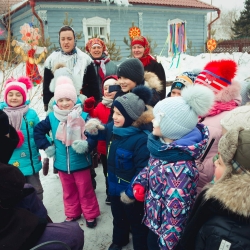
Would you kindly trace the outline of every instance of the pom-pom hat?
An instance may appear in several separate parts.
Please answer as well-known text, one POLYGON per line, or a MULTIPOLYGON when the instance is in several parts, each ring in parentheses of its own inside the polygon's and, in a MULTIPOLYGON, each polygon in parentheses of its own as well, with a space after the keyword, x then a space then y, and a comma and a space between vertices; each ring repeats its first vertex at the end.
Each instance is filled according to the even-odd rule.
POLYGON ((103 81, 103 87, 108 86, 114 85, 118 85, 118 77, 115 75, 109 75, 111 76, 107 76, 103 81))
POLYGON ((198 117, 207 113, 213 104, 214 96, 213 92, 207 88, 203 86, 197 85, 192 85, 184 88, 181 97, 167 98, 157 103, 153 109, 153 113, 155 118, 153 123, 155 127, 158 126, 160 127, 161 133, 164 138, 168 138, 174 140, 181 138, 192 131, 195 127, 198 121, 198 117))
POLYGON ((7 102, 7 96, 10 91, 13 90, 19 91, 23 97, 23 102, 21 105, 25 104, 26 100, 27 100, 27 96, 28 90, 32 88, 32 85, 33 87, 31 80, 27 77, 23 76, 16 79, 15 78, 11 78, 6 81, 4 85, 5 86, 4 97, 6 104, 7 102))

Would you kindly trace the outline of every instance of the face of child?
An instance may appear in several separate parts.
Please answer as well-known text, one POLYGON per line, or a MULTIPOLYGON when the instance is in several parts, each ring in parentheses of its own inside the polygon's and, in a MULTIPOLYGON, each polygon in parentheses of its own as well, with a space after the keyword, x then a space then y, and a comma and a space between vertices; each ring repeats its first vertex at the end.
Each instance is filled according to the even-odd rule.
POLYGON ((22 94, 18 91, 14 90, 12 90, 8 92, 7 97, 7 104, 12 107, 17 107, 23 104, 23 98, 22 94))
POLYGON ((116 91, 109 93, 109 86, 104 86, 104 97, 110 99, 114 99, 114 97, 117 91, 116 91))
POLYGON ((94 46, 90 48, 90 52, 91 56, 95 59, 96 58, 100 58, 102 56, 103 50, 101 46, 97 45, 94 46))
POLYGON ((214 162, 215 170, 214 177, 214 181, 218 181, 222 176, 226 169, 226 167, 220 155, 219 154, 219 158, 214 162))
POLYGON ((177 89, 173 89, 171 92, 171 96, 169 97, 177 97, 181 96, 181 90, 177 89))
POLYGON ((71 110, 74 106, 74 102, 71 100, 67 98, 61 98, 57 101, 57 105, 60 110, 71 110))
POLYGON ((157 124, 155 119, 152 120, 153 128, 152 134, 156 136, 162 137, 161 130, 160 131, 160 126, 157 124))
POLYGON ((125 120, 125 118, 124 117, 116 107, 114 107, 114 111, 113 115, 114 125, 116 127, 123 127, 125 120))
POLYGON ((142 45, 136 44, 133 46, 132 47, 132 53, 134 58, 138 58, 138 59, 142 58, 144 53, 145 49, 142 45))
POLYGON ((129 79, 124 77, 120 77, 118 80, 118 82, 120 85, 123 92, 128 92, 132 90, 132 89, 136 87, 136 83, 129 79))
POLYGON ((64 52, 68 53, 72 51, 75 45, 75 41, 73 33, 73 31, 69 30, 65 31, 62 31, 60 34, 60 43, 61 47, 64 52))

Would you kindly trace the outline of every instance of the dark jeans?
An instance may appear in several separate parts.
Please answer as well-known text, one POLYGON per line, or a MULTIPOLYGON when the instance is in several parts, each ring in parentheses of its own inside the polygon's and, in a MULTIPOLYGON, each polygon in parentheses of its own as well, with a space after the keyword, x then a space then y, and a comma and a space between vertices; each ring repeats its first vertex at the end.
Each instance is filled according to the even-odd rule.
POLYGON ((160 250, 160 248, 157 242, 158 242, 158 240, 159 236, 154 233, 154 232, 150 230, 148 231, 147 242, 148 250, 160 250))
POLYGON ((144 211, 144 203, 136 201, 133 203, 128 205, 121 202, 120 200, 120 196, 110 196, 111 200, 111 209, 113 217, 113 243, 114 243, 120 246, 125 246, 129 241, 129 237, 130 227, 132 233, 134 250, 147 250, 147 241, 148 229, 142 222, 144 211))
POLYGON ((108 194, 108 187, 107 172, 107 155, 101 154, 100 157, 101 162, 103 166, 103 173, 105 177, 106 191, 107 196, 108 194))

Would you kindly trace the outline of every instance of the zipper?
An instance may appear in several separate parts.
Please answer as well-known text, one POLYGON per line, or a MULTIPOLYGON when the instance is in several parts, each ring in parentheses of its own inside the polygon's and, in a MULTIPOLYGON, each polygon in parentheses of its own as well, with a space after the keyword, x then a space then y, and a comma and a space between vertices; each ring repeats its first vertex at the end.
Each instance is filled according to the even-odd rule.
POLYGON ((70 174, 70 158, 68 150, 68 146, 66 146, 67 160, 67 164, 68 174, 70 174))
POLYGON ((212 138, 212 139, 209 144, 205 152, 201 158, 200 161, 202 163, 206 157, 212 146, 215 140, 215 138, 212 138))
POLYGON ((30 159, 33 172, 33 176, 35 174, 35 170, 33 161, 32 156, 32 154, 30 142, 30 138, 28 126, 28 122, 26 116, 23 116, 23 119, 24 117, 27 132, 28 146, 30 155, 30 159))

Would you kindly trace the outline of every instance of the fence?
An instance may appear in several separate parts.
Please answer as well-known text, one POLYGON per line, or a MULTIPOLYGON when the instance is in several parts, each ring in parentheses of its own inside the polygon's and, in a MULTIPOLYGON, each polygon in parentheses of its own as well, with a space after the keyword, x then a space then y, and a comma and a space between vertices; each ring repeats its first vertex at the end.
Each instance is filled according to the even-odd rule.
POLYGON ((218 43, 216 49, 212 52, 215 53, 224 53, 229 52, 227 53, 240 52, 245 52, 250 53, 250 38, 243 38, 245 39, 230 40, 226 40, 218 43))

